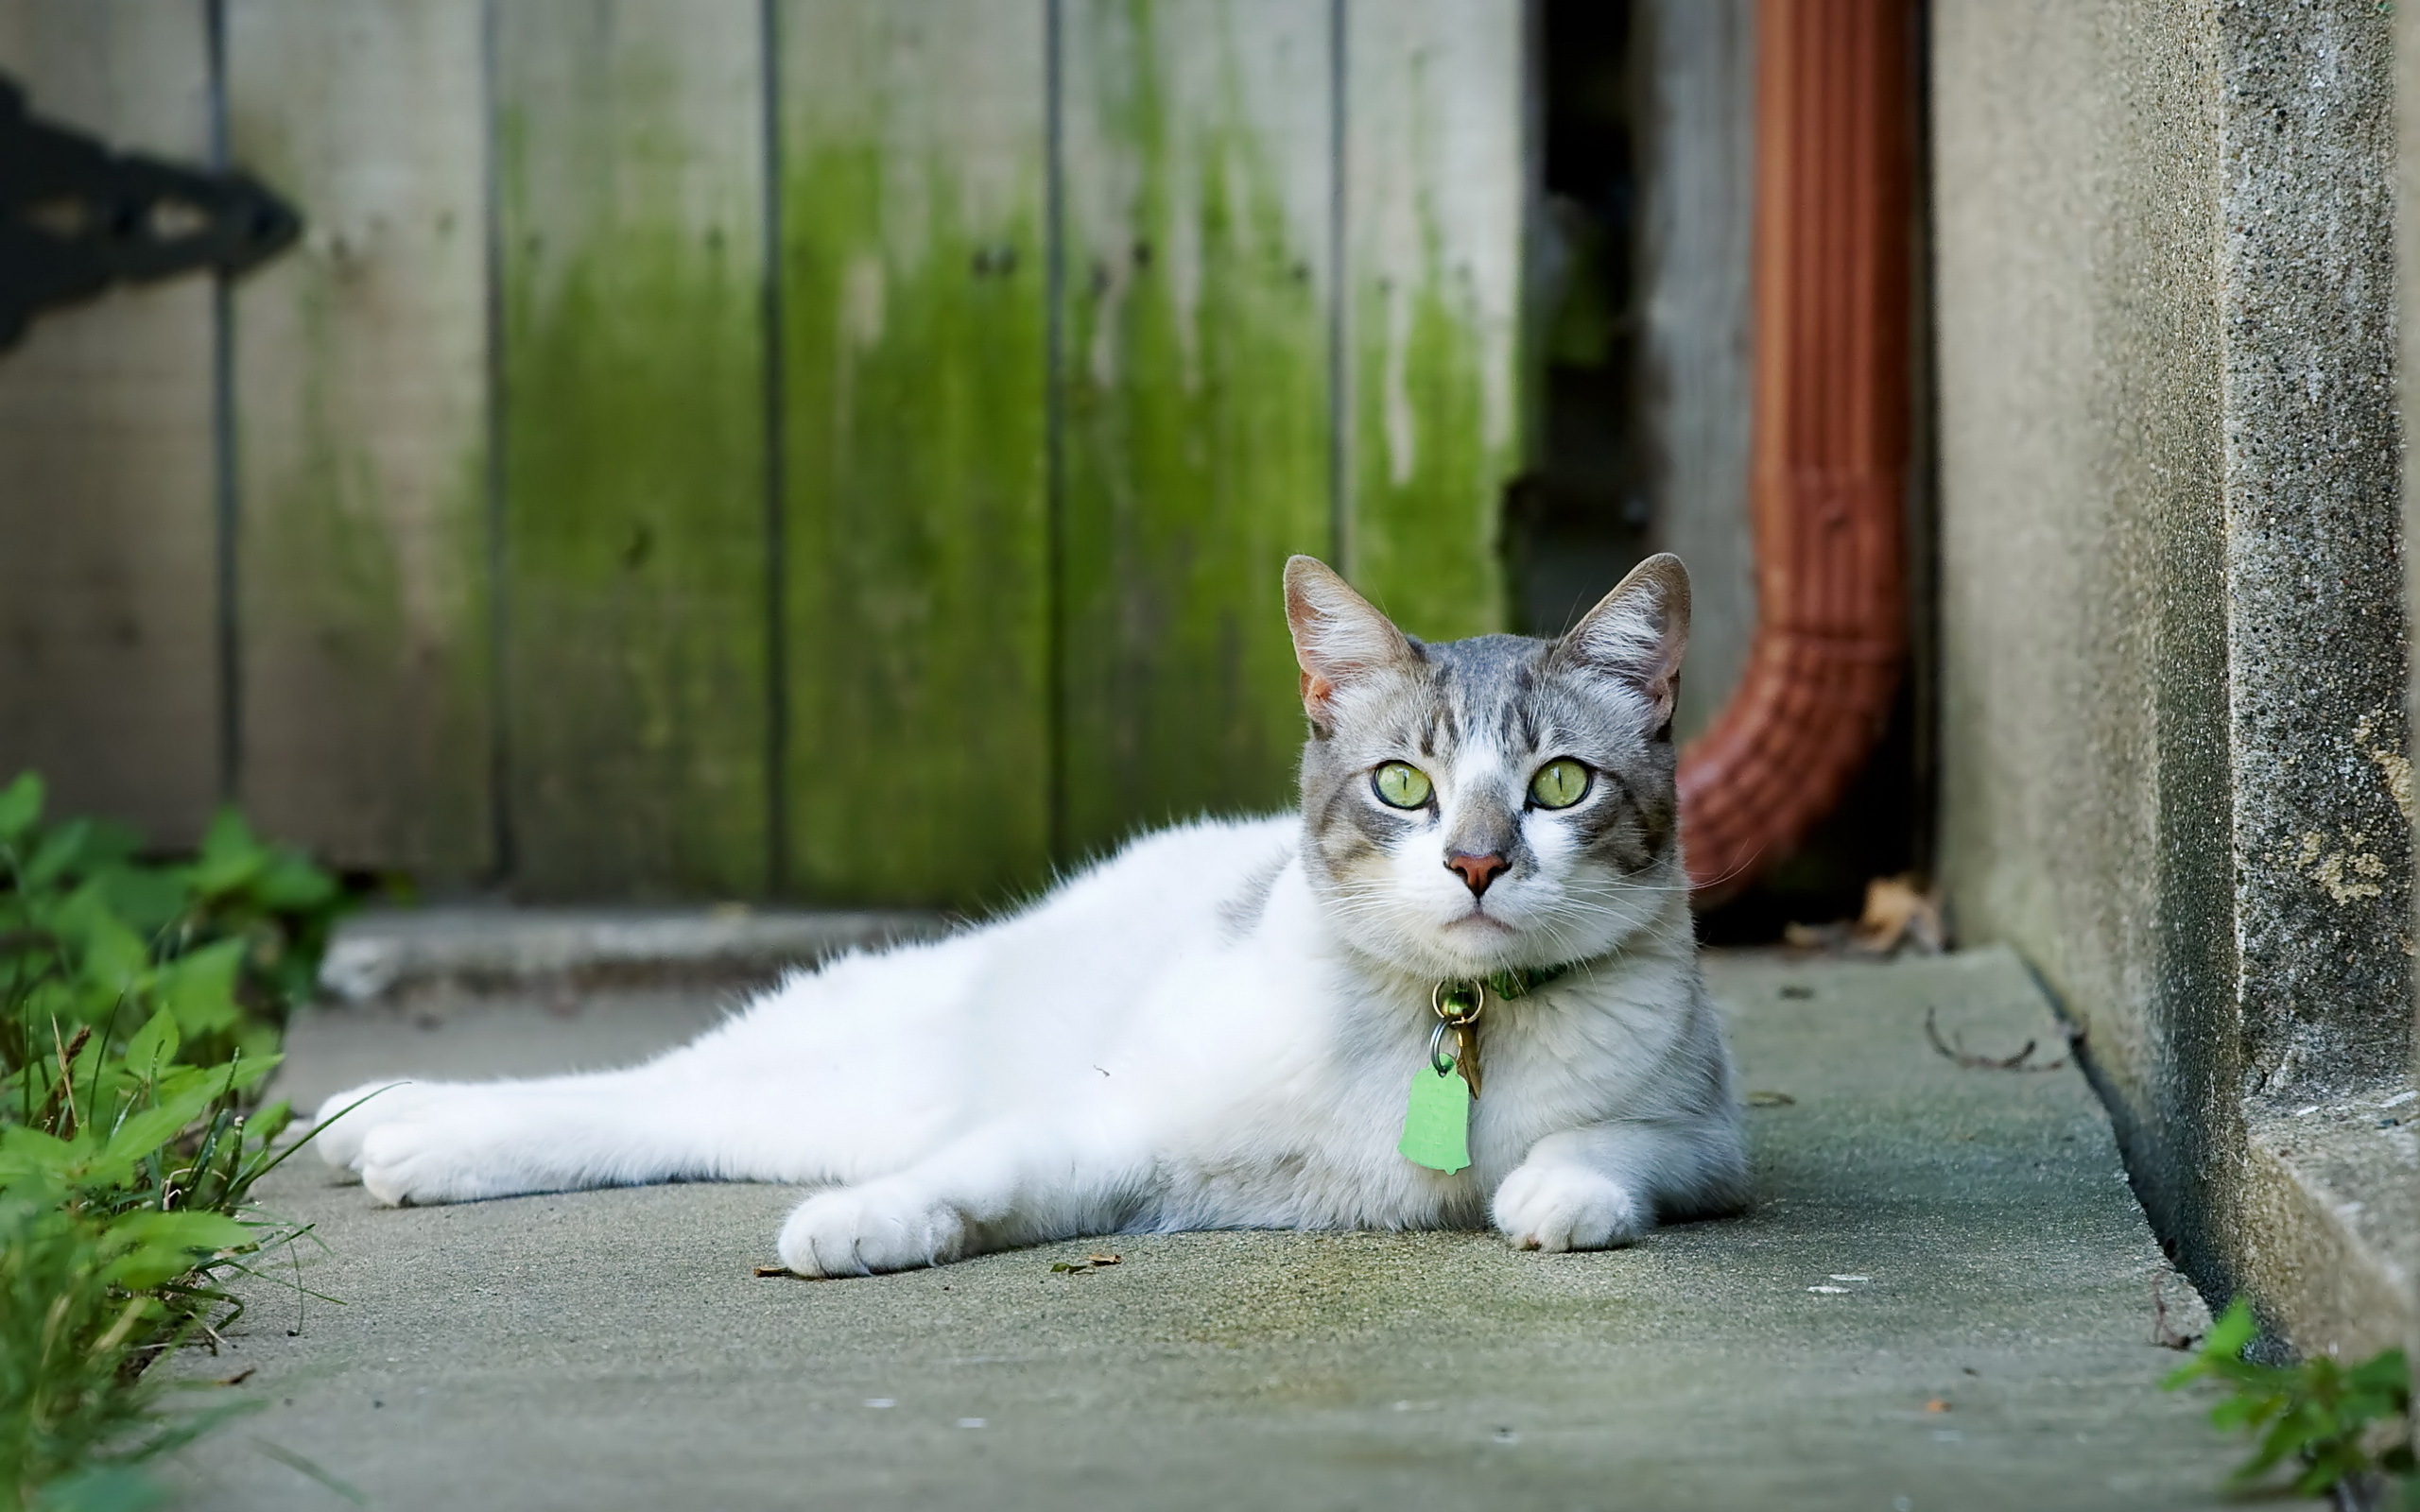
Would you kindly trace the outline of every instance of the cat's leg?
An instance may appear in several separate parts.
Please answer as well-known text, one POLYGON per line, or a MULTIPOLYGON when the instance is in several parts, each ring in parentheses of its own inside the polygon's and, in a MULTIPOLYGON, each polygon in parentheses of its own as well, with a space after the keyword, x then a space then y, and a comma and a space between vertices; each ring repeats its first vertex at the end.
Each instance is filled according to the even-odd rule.
POLYGON ((1706 1216, 1736 1211, 1747 1200, 1748 1176, 1744 1147, 1736 1119, 1727 1110, 1668 1119, 1608 1122, 1543 1138, 1497 1188, 1491 1211, 1496 1227, 1518 1247, 1555 1251, 1613 1247, 1634 1242, 1658 1219, 1706 1216))
POLYGON ((978 1253, 1081 1235, 1115 1231, 1130 1220, 1149 1165, 1136 1142, 1095 1120, 1047 1120, 1021 1116, 987 1125, 893 1175, 813 1194, 792 1212, 780 1233, 776 1249, 786 1267, 811 1278, 862 1275, 945 1263, 978 1253))
POLYGON ((538 1192, 690 1179, 830 1180, 833 1173, 796 1115, 796 1088, 771 1076, 701 1078, 675 1061, 624 1071, 513 1082, 372 1084, 333 1096, 320 1109, 320 1149, 329 1163, 357 1171, 373 1198, 389 1205, 445 1203, 538 1192))

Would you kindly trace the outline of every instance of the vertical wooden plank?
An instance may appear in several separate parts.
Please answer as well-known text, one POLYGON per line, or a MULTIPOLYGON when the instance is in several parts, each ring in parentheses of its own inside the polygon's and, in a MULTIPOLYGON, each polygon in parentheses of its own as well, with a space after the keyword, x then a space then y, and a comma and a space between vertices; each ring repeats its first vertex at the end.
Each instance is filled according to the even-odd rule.
POLYGON ((1530 401, 1521 318, 1524 226, 1530 191, 1525 6, 1521 0, 1346 0, 1348 386, 1351 496, 1346 556, 1354 580, 1414 633, 1435 640, 1501 629, 1504 597, 1498 542, 1503 490, 1523 465, 1530 401))
POLYGON ((1282 806, 1303 730, 1279 584, 1285 557, 1331 545, 1328 304, 1331 153, 1329 7, 1322 0, 1068 0, 1063 75, 1065 270, 1063 574, 1064 838, 1077 850, 1110 844, 1136 826, 1200 812, 1282 806))
POLYGON ((1686 667, 1675 716, 1676 737, 1685 747, 1724 707, 1745 669, 1756 617, 1754 543, 1749 516, 1750 337, 1754 118, 1754 0, 1652 0, 1633 12, 1642 25, 1648 58, 1639 302, 1647 367, 1643 417, 1656 472, 1656 544, 1682 556, 1692 575, 1692 619, 1686 667))
POLYGON ((492 863, 486 471, 485 195, 481 11, 478 0, 228 0, 228 95, 233 155, 305 210, 305 241, 238 287, 235 313, 243 647, 244 804, 262 826, 342 863, 461 879, 492 863))
MULTIPOLYGON (((38 315, 24 342, 0 355, 0 775, 31 765, 49 778, 55 811, 104 814, 138 824, 162 844, 195 840, 218 797, 219 690, 212 406, 215 318, 206 277, 110 292, 81 307, 38 315)), ((34 113, 97 135, 113 146, 199 163, 209 150, 210 88, 203 7, 147 0, 0 0, 0 68, 25 84, 34 113)))
POLYGON ((761 318, 763 167, 761 21, 756 0, 517 0, 494 7, 502 266, 509 815, 520 888, 536 896, 755 893, 767 881, 767 600, 761 318))
POLYGON ((1046 491, 1046 15, 1042 0, 943 0, 885 8, 843 0, 790 0, 781 8, 783 325, 790 861, 795 890, 824 900, 898 903, 992 902, 1045 875, 1049 847, 1049 578, 1046 491))

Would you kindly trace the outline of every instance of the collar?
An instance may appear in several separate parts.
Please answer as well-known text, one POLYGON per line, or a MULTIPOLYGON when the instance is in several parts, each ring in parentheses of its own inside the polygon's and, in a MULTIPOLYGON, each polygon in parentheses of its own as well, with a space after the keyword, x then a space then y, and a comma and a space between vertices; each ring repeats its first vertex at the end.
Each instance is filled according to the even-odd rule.
POLYGON ((1482 1009, 1488 993, 1507 1001, 1527 996, 1570 972, 1572 962, 1539 968, 1511 968, 1476 978, 1439 981, 1432 994, 1432 1003, 1440 1018, 1451 1022, 1465 1023, 1475 1020, 1482 1009))
POLYGON ((1541 968, 1513 968, 1493 973, 1483 979, 1485 987, 1497 997, 1508 1000, 1523 997, 1568 974, 1572 968, 1570 962, 1541 968))

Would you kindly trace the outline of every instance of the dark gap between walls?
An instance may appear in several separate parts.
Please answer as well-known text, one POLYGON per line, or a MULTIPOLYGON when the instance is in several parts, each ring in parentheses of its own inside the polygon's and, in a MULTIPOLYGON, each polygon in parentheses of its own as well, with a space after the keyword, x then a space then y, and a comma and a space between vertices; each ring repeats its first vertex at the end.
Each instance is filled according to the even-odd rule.
POLYGON ((1544 366, 1539 455, 1507 491, 1504 533, 1513 630, 1531 635, 1558 636, 1651 551, 1651 510, 1638 423, 1636 285, 1632 249, 1638 233, 1632 6, 1628 0, 1547 0, 1541 23, 1541 56, 1534 75, 1543 90, 1543 196, 1532 232, 1540 239, 1531 263, 1540 281, 1540 339, 1544 366))
MULTIPOLYGON (((1640 267, 1642 177, 1652 161, 1649 36, 1658 7, 1690 0, 1546 0, 1540 23, 1544 196, 1536 227, 1543 370, 1539 456, 1507 491, 1503 536, 1515 631, 1558 636, 1655 547, 1658 502, 1647 425, 1642 306, 1647 294, 1640 267)), ((1852 917, 1859 911, 1866 881, 1928 865, 1916 842, 1928 833, 1931 694, 1922 670, 1929 655, 1929 496, 1921 464, 1911 491, 1909 589, 1918 634, 1883 736, 1832 814, 1813 828, 1795 850, 1726 904, 1700 917, 1700 934, 1711 944, 1766 943, 1779 938, 1786 923, 1852 917)))

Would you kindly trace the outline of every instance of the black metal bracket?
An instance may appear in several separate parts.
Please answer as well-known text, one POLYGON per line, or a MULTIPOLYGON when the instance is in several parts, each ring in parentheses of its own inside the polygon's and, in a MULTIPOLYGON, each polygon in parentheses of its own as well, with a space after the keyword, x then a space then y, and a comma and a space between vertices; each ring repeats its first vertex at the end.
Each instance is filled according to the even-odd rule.
POLYGON ((194 169, 141 154, 116 154, 90 136, 30 116, 20 86, 0 77, 0 350, 16 343, 35 311, 93 297, 113 282, 149 282, 208 267, 231 274, 246 270, 286 248, 300 235, 301 220, 294 209, 243 172, 194 169))

